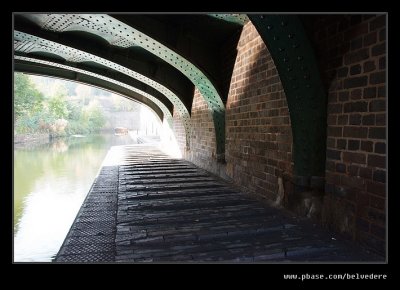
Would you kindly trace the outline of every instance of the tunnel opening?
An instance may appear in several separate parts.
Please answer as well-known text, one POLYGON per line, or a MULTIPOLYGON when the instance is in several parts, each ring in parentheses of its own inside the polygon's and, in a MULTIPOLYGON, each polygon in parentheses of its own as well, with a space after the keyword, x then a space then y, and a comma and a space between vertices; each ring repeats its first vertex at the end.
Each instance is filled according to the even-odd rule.
POLYGON ((15 72, 14 78, 14 184, 13 200, 14 244, 14 261, 19 262, 42 262, 51 261, 59 249, 77 213, 100 169, 107 152, 112 148, 128 145, 159 147, 179 158, 181 153, 173 147, 175 137, 167 121, 162 121, 152 109, 136 101, 109 90, 100 87, 53 77, 15 72))
MULTIPOLYGON (((236 187, 250 196, 262 197, 270 206, 295 213, 294 219, 311 218, 314 225, 323 225, 335 239, 352 239, 381 256, 386 249, 387 234, 386 109, 386 15, 315 15, 243 14, 180 16, 77 14, 67 15, 43 14, 28 17, 37 24, 28 26, 16 18, 17 28, 14 34, 15 60, 17 70, 66 78, 104 87, 144 103, 162 120, 159 139, 163 150, 175 148, 177 159, 172 159, 157 150, 122 147, 118 158, 104 167, 100 178, 94 183, 88 204, 78 215, 77 228, 87 226, 81 219, 96 209, 92 203, 100 197, 106 202, 108 197, 119 204, 114 209, 120 213, 114 219, 115 241, 115 253, 103 258, 108 261, 161 261, 171 259, 201 261, 216 259, 255 261, 259 259, 296 260, 295 256, 313 259, 346 259, 347 255, 326 254, 324 245, 306 246, 297 252, 283 237, 294 228, 297 233, 301 223, 289 224, 279 213, 276 227, 254 229, 259 221, 256 215, 270 221, 276 212, 271 209, 262 213, 240 194, 236 194, 231 188, 236 187), (230 236, 247 240, 262 241, 262 248, 275 238, 286 245, 271 255, 240 248, 240 257, 231 251, 230 236), (70 30, 85 30, 88 25, 105 37, 108 43, 81 34, 78 41, 70 30), (232 187, 212 179, 210 172, 230 183, 232 187), (235 213, 255 221, 243 225, 235 213), (237 23, 226 30, 221 25, 227 20, 237 23), (37 49, 57 54, 40 55, 31 52, 37 49), (163 230, 152 225, 161 221, 163 230), (66 55, 65 61, 56 57, 66 55)), ((67 245, 80 229, 73 229, 56 261, 74 260, 74 246, 67 245)), ((119 135, 125 135, 126 125, 113 127, 119 135)), ((328 238, 323 244, 339 251, 328 238)), ((154 127, 150 126, 141 131, 153 134, 154 127)), ((311 243, 309 235, 304 242, 311 243)))

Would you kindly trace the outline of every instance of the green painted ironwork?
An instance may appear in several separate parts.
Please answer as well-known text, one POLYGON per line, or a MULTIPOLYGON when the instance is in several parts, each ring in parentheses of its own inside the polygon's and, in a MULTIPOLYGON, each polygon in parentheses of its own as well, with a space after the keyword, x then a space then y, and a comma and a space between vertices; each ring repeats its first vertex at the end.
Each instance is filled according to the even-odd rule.
POLYGON ((249 20, 249 19, 246 14, 208 14, 209 16, 223 20, 229 22, 241 25, 242 26, 248 22, 249 20))
MULTIPOLYGON (((215 130, 217 147, 216 145, 217 156, 222 159, 225 149, 225 108, 221 98, 216 88, 206 75, 196 66, 176 52, 161 43, 138 30, 106 14, 30 14, 29 18, 39 24, 44 29, 61 32, 66 31, 84 31, 92 33, 102 37, 112 45, 126 47, 139 46, 170 64, 186 76, 198 89, 204 98, 212 114, 215 130)), ((185 111, 176 99, 173 98, 169 92, 163 89, 162 93, 166 95, 177 108, 182 119, 186 130, 188 130, 190 125, 189 112, 185 111)))
POLYGON ((256 28, 266 45, 274 61, 285 92, 290 113, 293 138, 293 149, 294 171, 295 175, 308 177, 315 176, 324 176, 325 172, 327 101, 327 95, 322 83, 319 70, 313 49, 307 36, 302 23, 298 16, 292 15, 254 15, 248 14, 249 18, 256 28))
POLYGON ((59 68, 83 74, 112 83, 125 88, 129 90, 139 94, 145 97, 155 103, 160 109, 164 113, 164 117, 171 128, 172 128, 172 116, 170 112, 166 106, 156 98, 147 93, 136 88, 110 78, 94 73, 74 67, 57 63, 55 62, 47 61, 34 58, 15 55, 13 59, 24 61, 41 64, 47 65, 53 67, 59 68))
POLYGON ((127 75, 144 83, 152 87, 167 97, 177 109, 179 114, 182 119, 185 130, 187 144, 190 144, 190 116, 185 106, 179 98, 170 90, 164 86, 142 75, 123 66, 103 58, 90 54, 86 52, 51 41, 18 31, 14 31, 14 42, 15 50, 23 53, 38 52, 46 52, 60 56, 70 62, 78 62, 89 61, 97 63, 127 75))

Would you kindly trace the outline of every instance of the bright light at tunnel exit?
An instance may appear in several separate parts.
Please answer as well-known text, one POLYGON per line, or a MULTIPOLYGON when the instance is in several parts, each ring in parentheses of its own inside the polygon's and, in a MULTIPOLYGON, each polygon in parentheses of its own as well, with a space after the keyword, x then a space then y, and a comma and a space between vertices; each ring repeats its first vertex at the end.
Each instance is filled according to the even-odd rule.
POLYGON ((64 92, 64 100, 72 104, 78 104, 87 105, 91 103, 101 106, 103 113, 107 120, 104 130, 110 131, 117 127, 123 127, 129 129, 129 135, 134 141, 138 141, 137 137, 143 137, 147 142, 152 139, 145 137, 158 136, 161 142, 147 143, 147 144, 158 147, 162 151, 175 158, 182 158, 182 154, 173 130, 166 119, 161 120, 155 112, 147 106, 115 93, 93 86, 71 81, 63 80, 56 78, 46 77, 34 75, 30 75, 30 78, 39 90, 46 96, 50 96, 58 92, 64 92))
POLYGON ((161 150, 167 154, 175 158, 182 158, 182 154, 175 136, 171 128, 168 124, 168 122, 164 119, 162 126, 161 134, 160 136, 161 140, 161 144, 160 149, 161 150))

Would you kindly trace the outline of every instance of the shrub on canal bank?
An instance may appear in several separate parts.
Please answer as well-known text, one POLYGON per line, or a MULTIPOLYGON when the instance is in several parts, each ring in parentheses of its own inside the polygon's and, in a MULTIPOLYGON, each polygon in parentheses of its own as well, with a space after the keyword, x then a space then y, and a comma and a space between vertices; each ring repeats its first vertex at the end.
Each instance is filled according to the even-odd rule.
POLYGON ((106 122, 102 108, 95 99, 87 103, 83 102, 75 103, 71 102, 67 96, 68 91, 63 83, 59 83, 51 89, 46 90, 47 93, 41 93, 36 87, 28 75, 20 73, 15 73, 14 84, 14 134, 33 134, 48 133, 50 137, 58 137, 76 134, 89 134, 99 132, 106 122))

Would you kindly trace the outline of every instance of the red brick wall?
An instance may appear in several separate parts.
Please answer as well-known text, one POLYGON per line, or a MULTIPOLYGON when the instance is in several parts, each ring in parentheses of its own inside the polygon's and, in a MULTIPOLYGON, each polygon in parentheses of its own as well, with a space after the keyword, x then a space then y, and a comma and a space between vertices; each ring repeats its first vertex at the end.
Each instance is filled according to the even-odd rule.
POLYGON ((319 28, 315 32, 314 42, 317 48, 317 54, 323 74, 325 85, 328 90, 328 117, 325 204, 332 211, 326 219, 335 228, 348 233, 361 242, 381 252, 384 250, 385 228, 385 219, 386 135, 386 90, 385 85, 386 65, 385 16, 363 15, 347 15, 337 16, 331 15, 316 17, 314 27, 319 28))
MULTIPOLYGON (((332 229, 348 234, 362 243, 383 253, 385 241, 386 118, 385 57, 385 16, 345 15, 306 16, 313 21, 310 27, 314 30, 310 35, 315 47, 323 78, 328 94, 328 110, 326 180, 325 194, 322 206, 322 222, 332 229)), ((237 55, 230 86, 226 107, 226 166, 216 161, 215 154, 215 134, 211 115, 201 95, 196 90, 192 106, 191 135, 191 149, 185 157, 194 163, 210 171, 222 176, 226 174, 238 185, 245 189, 259 194, 276 203, 281 202, 285 191, 291 191, 279 179, 290 180, 293 168, 292 157, 292 139, 289 115, 285 95, 277 71, 266 47, 251 23, 247 23, 243 29, 237 49, 237 55)))
POLYGON ((285 174, 292 175, 292 139, 289 114, 286 99, 276 68, 266 47, 253 25, 249 22, 244 27, 237 48, 238 52, 233 72, 226 108, 226 150, 227 174, 233 179, 235 183, 249 190, 266 197, 271 201, 276 201, 278 197, 278 178, 285 174))
POLYGON ((174 107, 173 116, 173 131, 180 150, 183 157, 184 155, 185 157, 186 149, 186 138, 184 126, 182 121, 176 109, 174 107))
POLYGON ((196 87, 194 95, 191 112, 191 149, 186 158, 197 165, 210 171, 217 174, 216 167, 216 144, 215 131, 211 112, 208 108, 207 103, 196 87))
MULTIPOLYGON (((195 90, 191 113, 191 149, 183 156, 195 164, 225 178, 231 178, 238 185, 248 190, 264 196, 272 201, 276 201, 278 194, 278 178, 285 174, 292 176, 292 139, 289 115, 285 96, 274 64, 265 45, 252 24, 248 22, 243 29, 237 49, 237 55, 233 71, 226 107, 226 165, 216 161, 216 149, 215 132, 211 113, 199 91, 195 90)), ((179 125, 173 124, 177 133, 182 135, 182 129, 178 130, 179 125)), ((184 142, 177 136, 183 153, 184 142)))
POLYGON ((174 113, 174 133, 180 150, 184 158, 192 162, 198 166, 218 175, 224 176, 224 164, 218 163, 216 159, 216 146, 215 131, 211 112, 208 108, 207 104, 200 92, 195 88, 191 111, 190 134, 190 150, 187 150, 186 145, 185 133, 183 125, 178 115, 174 113))

